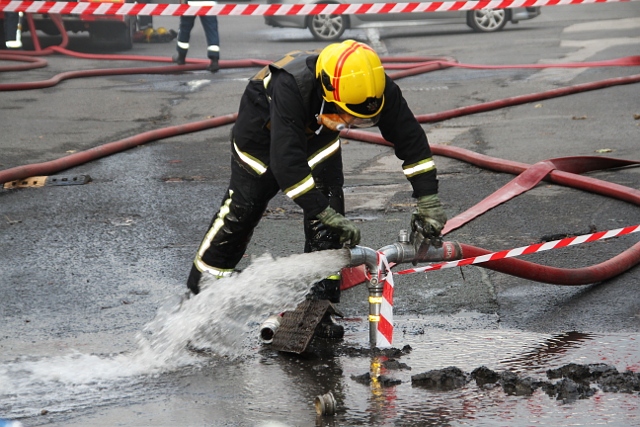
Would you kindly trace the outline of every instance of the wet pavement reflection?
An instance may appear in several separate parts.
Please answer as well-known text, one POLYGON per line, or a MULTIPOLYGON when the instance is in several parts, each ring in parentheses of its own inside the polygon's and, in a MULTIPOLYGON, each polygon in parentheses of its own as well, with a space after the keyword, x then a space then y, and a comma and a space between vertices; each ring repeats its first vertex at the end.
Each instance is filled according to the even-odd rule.
MULTIPOLYGON (((569 332, 553 336, 509 330, 456 331, 436 330, 413 334, 405 333, 396 343, 403 347, 372 352, 367 346, 368 334, 366 321, 361 320, 357 328, 352 328, 356 319, 351 319, 352 329, 343 342, 333 343, 315 339, 306 353, 299 355, 272 352, 266 346, 258 351, 260 357, 244 362, 236 379, 245 382, 244 394, 231 405, 241 425, 260 425, 266 421, 284 426, 305 425, 331 426, 386 425, 454 426, 461 425, 592 425, 596 424, 637 425, 640 421, 638 389, 630 393, 605 392, 595 383, 590 383, 595 392, 591 396, 564 401, 551 396, 540 388, 525 396, 508 393, 497 384, 481 386, 469 379, 463 386, 441 390, 426 389, 414 384, 412 377, 423 372, 455 366, 467 375, 481 366, 499 373, 507 371, 539 381, 554 382, 547 377, 547 371, 571 363, 612 365, 621 373, 628 370, 637 372, 640 353, 635 334, 593 334, 569 332), (332 392, 337 402, 337 410, 334 416, 315 415, 314 398, 332 392)), ((424 319, 396 319, 397 327, 411 329, 422 324, 424 319)), ((220 377, 216 376, 205 388, 211 390, 218 388, 220 377)))
POLYGON ((163 416, 172 417, 187 409, 191 425, 281 426, 355 426, 362 425, 395 426, 593 425, 602 424, 631 426, 640 424, 639 389, 618 392, 603 389, 596 381, 588 385, 594 393, 567 401, 548 395, 541 386, 525 396, 507 392, 500 382, 484 384, 474 380, 471 373, 481 367, 499 375, 510 371, 515 377, 553 383, 561 380, 548 378, 547 371, 571 364, 603 364, 615 368, 618 372, 633 371, 638 385, 640 353, 637 334, 609 334, 569 332, 553 335, 499 329, 485 330, 424 329, 425 318, 397 317, 396 323, 397 334, 393 349, 370 349, 368 345, 368 324, 365 319, 349 318, 348 333, 341 342, 314 339, 306 352, 300 355, 275 352, 255 340, 248 343, 248 352, 240 358, 227 358, 204 352, 194 354, 193 363, 165 372, 114 376, 94 374, 100 365, 117 365, 118 356, 79 355, 29 361, 24 359, 0 365, 0 378, 59 369, 58 378, 48 377, 13 395, 2 393, 2 415, 21 419, 24 425, 73 425, 73 416, 84 409, 123 404, 138 406, 137 413, 150 415, 157 412, 160 399, 163 416), (433 388, 420 386, 414 378, 427 372, 453 371, 453 367, 466 378, 463 383, 433 388), (336 399, 336 414, 331 416, 317 416, 314 403, 316 397, 330 392, 336 399), (64 369, 75 370, 73 386, 64 378, 64 369))

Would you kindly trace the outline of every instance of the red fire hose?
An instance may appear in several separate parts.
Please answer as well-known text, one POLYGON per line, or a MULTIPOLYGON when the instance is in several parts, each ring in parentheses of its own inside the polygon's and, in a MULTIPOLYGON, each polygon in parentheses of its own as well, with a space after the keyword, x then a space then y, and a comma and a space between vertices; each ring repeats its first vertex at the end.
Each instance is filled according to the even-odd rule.
MULTIPOLYGON (((524 183, 531 188, 542 179, 559 184, 622 200, 640 206, 640 191, 635 189, 579 175, 584 172, 640 164, 640 162, 600 157, 571 157, 549 160, 532 165, 490 157, 459 148, 433 144, 431 148, 434 154, 458 159, 490 170, 518 174, 518 185, 524 183)), ((57 160, 12 168, 0 172, 0 184, 37 175, 48 175, 155 140, 225 125, 235 122, 237 113, 211 119, 147 132, 67 156, 57 160)), ((561 285, 581 285, 599 282, 616 276, 640 263, 640 242, 622 253, 602 263, 584 268, 568 269, 551 267, 511 258, 484 263, 480 266, 530 280, 561 285)), ((437 113, 415 116, 422 123, 433 123, 456 117, 587 91, 640 82, 640 74, 631 76, 609 79, 473 105, 437 113)), ((394 79, 450 67, 481 68, 524 68, 616 66, 640 66, 640 55, 611 61, 594 63, 512 66, 476 66, 468 64, 459 64, 450 58, 384 58, 385 68, 405 70, 389 75, 394 79)), ((203 60, 189 60, 190 65, 125 69, 92 70, 64 73, 44 81, 0 85, 0 90, 22 90, 47 87, 69 78, 103 75, 163 73, 204 69, 208 63, 203 60)), ((82 58, 170 62, 169 58, 145 57, 126 55, 91 55, 72 52, 64 48, 68 40, 61 21, 55 21, 63 37, 62 45, 41 49, 36 35, 34 39, 35 52, 23 52, 19 55, 0 54, 0 59, 17 60, 34 63, 26 58, 30 55, 44 55, 56 52, 82 58)), ((495 206, 508 200, 516 195, 505 195, 511 191, 498 192, 448 222, 444 234, 460 226, 495 206)), ((379 135, 369 132, 346 130, 340 136, 371 143, 393 146, 379 135)), ((265 66, 269 61, 254 60, 220 61, 221 68, 265 66)), ((464 257, 480 256, 491 251, 461 243, 464 257)), ((27 13, 27 19, 34 36, 35 30, 32 21, 27 13)))
MULTIPOLYGON (((514 258, 491 261, 476 265, 514 276, 538 282, 559 285, 572 286, 596 283, 610 279, 632 268, 640 262, 640 241, 633 246, 620 254, 602 263, 582 268, 571 269, 546 266, 514 258)), ((485 255, 492 252, 484 249, 460 243, 464 257, 471 257, 485 255)))

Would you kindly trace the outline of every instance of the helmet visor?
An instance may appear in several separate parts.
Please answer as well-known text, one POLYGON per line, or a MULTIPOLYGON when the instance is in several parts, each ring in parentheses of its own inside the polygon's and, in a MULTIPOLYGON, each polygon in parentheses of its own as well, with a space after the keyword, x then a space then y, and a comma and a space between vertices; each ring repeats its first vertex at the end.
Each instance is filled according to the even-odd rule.
POLYGON ((342 117, 348 128, 367 128, 371 127, 376 126, 379 120, 380 116, 379 111, 374 115, 370 117, 365 118, 357 117, 341 108, 340 106, 336 105, 337 110, 338 110, 341 117, 342 117))
POLYGON ((349 128, 368 128, 376 126, 380 117, 381 116, 377 115, 370 118, 359 118, 350 116, 351 120, 347 122, 349 128))
POLYGON ((340 131, 351 128, 369 128, 377 125, 380 115, 378 115, 368 118, 362 118, 356 117, 342 110, 338 107, 338 114, 321 114, 317 115, 318 123, 334 131, 340 131))

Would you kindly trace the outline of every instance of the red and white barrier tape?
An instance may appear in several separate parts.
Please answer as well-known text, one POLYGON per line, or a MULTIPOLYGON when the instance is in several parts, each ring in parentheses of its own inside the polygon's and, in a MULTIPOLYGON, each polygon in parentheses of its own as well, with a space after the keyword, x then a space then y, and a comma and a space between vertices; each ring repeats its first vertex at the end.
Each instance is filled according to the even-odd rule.
POLYGON ((326 14, 375 14, 465 11, 486 8, 503 9, 519 7, 551 6, 639 1, 640 0, 489 0, 386 3, 318 4, 221 4, 205 6, 195 6, 179 4, 162 4, 120 3, 93 1, 70 2, 46 1, 14 1, 0 0, 0 12, 54 13, 58 14, 91 15, 134 15, 157 16, 206 15, 229 16, 309 15, 326 14))
POLYGON ((393 338, 393 293, 394 287, 393 274, 400 275, 438 270, 467 265, 475 264, 539 252, 620 236, 633 233, 640 232, 640 225, 636 225, 618 229, 600 232, 522 247, 455 261, 451 261, 419 268, 413 268, 390 274, 390 267, 384 255, 378 251, 378 268, 379 280, 383 281, 383 294, 376 334, 376 347, 387 348, 392 346, 393 338), (383 271, 387 273, 385 277, 381 275, 383 271))
POLYGON ((394 273, 399 275, 431 271, 462 266, 482 263, 501 259, 508 258, 556 249, 594 241, 601 240, 633 233, 640 232, 640 225, 636 225, 623 228, 589 234, 548 242, 535 244, 518 248, 496 252, 475 257, 441 263, 418 268, 409 269, 394 273))
POLYGON ((393 276, 390 267, 386 258, 382 253, 378 252, 378 272, 386 271, 386 275, 378 278, 383 281, 383 288, 381 305, 380 310, 380 315, 377 326, 376 335, 376 347, 381 348, 387 348, 392 346, 393 338, 393 295, 394 287, 393 276))

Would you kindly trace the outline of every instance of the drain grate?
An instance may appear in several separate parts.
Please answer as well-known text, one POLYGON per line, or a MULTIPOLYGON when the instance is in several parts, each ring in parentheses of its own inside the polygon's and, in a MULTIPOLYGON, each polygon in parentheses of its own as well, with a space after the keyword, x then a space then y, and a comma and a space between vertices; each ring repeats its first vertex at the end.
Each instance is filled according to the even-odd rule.
POLYGON ((297 306, 294 311, 288 311, 284 313, 279 327, 270 346, 272 349, 285 352, 300 353, 304 352, 312 339, 316 328, 322 318, 329 308, 331 303, 327 300, 305 300, 297 306))
POLYGON ((4 184, 4 189, 23 188, 29 188, 47 186, 83 185, 91 181, 91 177, 88 175, 56 175, 54 176, 36 176, 32 177, 8 182, 4 184))

